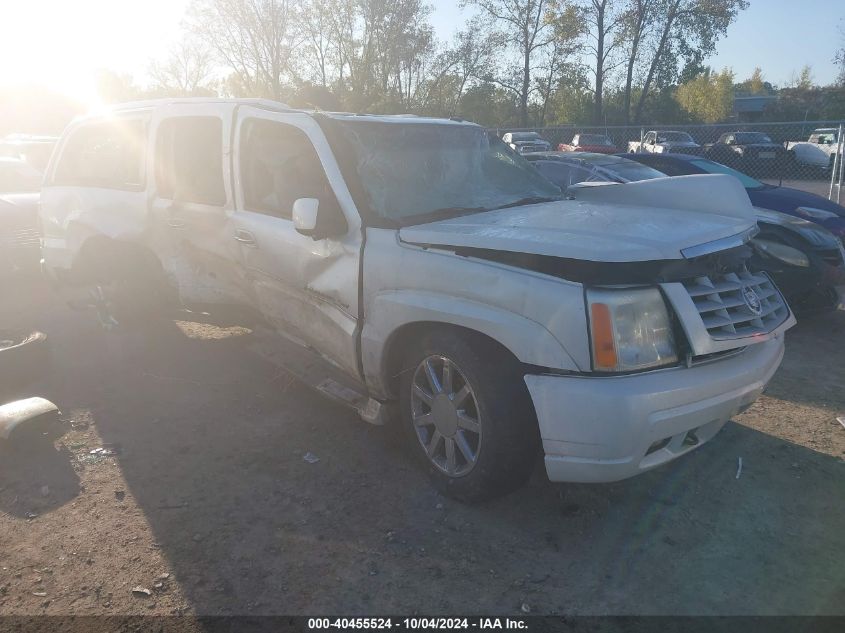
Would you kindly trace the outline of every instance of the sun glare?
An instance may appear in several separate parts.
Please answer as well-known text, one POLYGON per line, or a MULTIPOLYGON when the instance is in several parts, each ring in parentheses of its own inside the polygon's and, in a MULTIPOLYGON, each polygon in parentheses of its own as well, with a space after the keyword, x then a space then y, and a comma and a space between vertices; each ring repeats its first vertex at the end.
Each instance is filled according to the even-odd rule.
POLYGON ((124 0, 81 0, 74 2, 63 0, 3 0, 0 12, 5 28, 0 43, 0 53, 4 62, 0 66, 0 87, 37 86, 68 96, 87 108, 96 108, 102 103, 98 93, 97 76, 104 68, 143 79, 151 59, 163 54, 176 36, 185 7, 186 0, 149 0, 145 2, 128 2, 124 0))

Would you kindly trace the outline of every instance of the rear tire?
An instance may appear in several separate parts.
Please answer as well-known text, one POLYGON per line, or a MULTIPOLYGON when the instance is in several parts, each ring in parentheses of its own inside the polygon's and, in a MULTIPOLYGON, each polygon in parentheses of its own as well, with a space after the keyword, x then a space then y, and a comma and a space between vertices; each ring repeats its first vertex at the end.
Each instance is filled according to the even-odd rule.
POLYGON ((435 487, 444 494, 464 502, 477 502, 506 494, 522 486, 531 475, 539 444, 539 435, 535 414, 519 363, 506 352, 483 338, 457 330, 442 329, 431 331, 413 343, 405 356, 400 382, 400 418, 411 451, 427 470, 435 487))

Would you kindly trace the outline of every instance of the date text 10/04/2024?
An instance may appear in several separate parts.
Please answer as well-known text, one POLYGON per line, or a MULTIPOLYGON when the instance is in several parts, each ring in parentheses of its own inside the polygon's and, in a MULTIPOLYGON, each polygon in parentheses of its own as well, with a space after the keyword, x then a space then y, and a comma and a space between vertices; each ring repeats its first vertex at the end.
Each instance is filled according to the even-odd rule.
POLYGON ((394 629, 403 630, 473 630, 526 630, 528 626, 526 621, 522 619, 491 617, 459 618, 414 617, 408 618, 308 618, 308 630, 332 629, 349 630, 390 630, 394 629))

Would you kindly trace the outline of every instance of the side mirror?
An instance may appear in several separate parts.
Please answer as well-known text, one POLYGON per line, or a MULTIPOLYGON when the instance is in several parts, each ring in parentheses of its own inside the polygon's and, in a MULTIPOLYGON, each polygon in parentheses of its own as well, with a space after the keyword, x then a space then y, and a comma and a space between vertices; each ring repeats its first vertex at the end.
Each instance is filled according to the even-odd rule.
POLYGON ((304 235, 313 236, 317 226, 317 219, 319 204, 319 200, 315 198, 300 198, 294 201, 293 210, 293 220, 296 231, 304 235))
POLYGON ((316 198, 300 198, 295 201, 293 207, 293 220, 296 231, 301 234, 312 237, 312 239, 317 240, 344 235, 348 229, 347 223, 339 207, 335 204, 324 205, 320 211, 320 201, 316 198))

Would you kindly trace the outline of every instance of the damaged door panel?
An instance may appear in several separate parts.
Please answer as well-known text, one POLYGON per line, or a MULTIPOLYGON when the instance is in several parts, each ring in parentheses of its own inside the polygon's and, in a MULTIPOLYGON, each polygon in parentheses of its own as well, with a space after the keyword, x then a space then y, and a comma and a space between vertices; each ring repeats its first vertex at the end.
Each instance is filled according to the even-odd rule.
MULTIPOLYGON (((83 250, 91 236, 124 242, 139 242, 145 240, 149 227, 149 217, 145 187, 147 182, 147 138, 150 116, 149 110, 142 109, 117 116, 72 124, 55 152, 61 158, 52 162, 48 171, 49 186, 43 188, 40 201, 40 216, 43 234, 43 243, 63 268, 70 269, 73 263, 71 256, 83 250)), ((104 271, 86 270, 83 275, 97 274, 104 271)), ((108 266, 108 262, 101 262, 99 266, 108 266)), ((82 283, 91 279, 76 279, 82 283)))
POLYGON ((165 271, 178 288, 182 299, 187 302, 210 303, 239 303, 248 301, 248 288, 237 263, 237 246, 232 237, 234 233, 233 210, 229 173, 229 142, 231 126, 227 111, 210 104, 193 104, 187 108, 183 106, 159 109, 153 121, 151 174, 152 178, 150 207, 152 220, 150 239, 153 250, 158 253, 165 271))
POLYGON ((271 113, 257 108, 243 106, 238 109, 235 154, 238 210, 233 215, 235 243, 258 308, 280 330, 290 337, 301 340, 328 360, 357 376, 358 281, 361 241, 357 218, 352 201, 330 151, 314 120, 304 115, 271 113), (303 198, 319 199, 318 217, 334 214, 344 222, 346 230, 327 239, 316 239, 298 232, 293 219, 294 201, 303 198))

